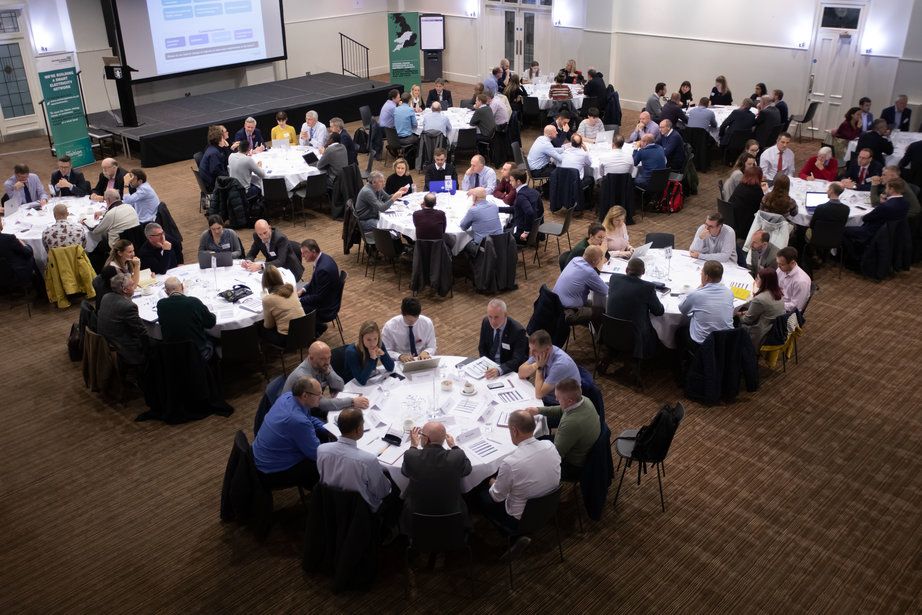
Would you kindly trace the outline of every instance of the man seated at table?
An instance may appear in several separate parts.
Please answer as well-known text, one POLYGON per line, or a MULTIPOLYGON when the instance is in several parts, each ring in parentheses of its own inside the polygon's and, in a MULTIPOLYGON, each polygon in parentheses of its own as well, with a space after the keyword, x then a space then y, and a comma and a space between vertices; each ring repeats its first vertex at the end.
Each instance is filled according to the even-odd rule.
POLYGON ((321 397, 314 407, 319 410, 318 417, 325 421, 329 412, 350 408, 365 409, 369 407, 369 400, 363 396, 337 396, 344 390, 344 383, 341 377, 331 367, 331 349, 324 341, 317 340, 310 345, 307 358, 293 370, 286 380, 282 389, 282 394, 290 391, 298 380, 307 377, 314 379, 321 385, 321 390, 327 389, 330 397, 321 397))
POLYGON ((401 314, 390 318, 383 327, 381 333, 382 342, 388 350, 388 354, 394 359, 398 359, 403 363, 432 358, 437 352, 437 347, 434 326, 430 318, 421 314, 421 302, 414 297, 405 297, 401 303, 401 314))
POLYGON ((752 100, 749 98, 743 98, 739 107, 733 110, 721 124, 719 130, 719 143, 721 147, 725 147, 729 144, 732 134, 741 131, 751 135, 757 117, 752 112, 752 100))
POLYGON ((322 123, 318 121, 319 116, 315 110, 308 110, 305 115, 305 122, 302 126, 299 136, 299 144, 303 146, 310 146, 316 149, 322 149, 327 140, 328 134, 326 126, 322 123))
POLYGON ((401 473, 410 480, 404 492, 405 499, 401 517, 401 526, 403 533, 409 533, 412 526, 412 517, 414 513, 430 515, 446 515, 461 512, 466 526, 470 525, 467 508, 462 496, 462 479, 473 471, 471 463, 464 451, 457 446, 453 437, 447 433, 444 425, 437 421, 428 421, 422 428, 414 427, 410 433, 410 448, 404 452, 401 473))
POLYGON ((54 191, 54 196, 71 197, 83 197, 90 193, 90 186, 83 174, 73 168, 71 157, 65 154, 58 158, 57 169, 51 175, 50 184, 54 191))
POLYGON ((316 169, 327 172, 327 189, 332 191, 334 183, 336 179, 344 168, 349 164, 348 153, 344 145, 341 144, 341 135, 335 132, 331 132, 328 137, 326 145, 322 150, 322 154, 316 165, 316 169))
POLYGON ((135 168, 125 175, 124 181, 131 187, 130 194, 123 196, 122 201, 136 209, 140 225, 155 221, 160 201, 159 197, 147 181, 147 174, 141 169, 135 168))
POLYGON ((228 176, 228 158, 230 153, 238 144, 231 146, 228 142, 228 133, 224 125, 209 125, 207 135, 208 145, 196 164, 199 178, 204 186, 206 193, 213 193, 218 176, 228 176))
POLYGON ((653 120, 650 113, 645 111, 640 113, 638 122, 634 130, 630 134, 627 142, 631 143, 642 139, 643 136, 648 134, 653 136, 654 140, 659 137, 660 131, 658 123, 653 120))
POLYGON ((874 160, 882 166, 885 164, 885 156, 893 155, 894 147, 892 141, 889 140, 890 129, 888 128, 886 120, 878 119, 873 122, 871 129, 865 132, 860 136, 856 145, 856 150, 860 151, 865 148, 872 151, 874 160))
POLYGON ((757 140, 761 145, 769 142, 769 138, 773 131, 779 128, 783 128, 780 110, 774 105, 774 101, 770 95, 765 95, 760 97, 757 103, 758 113, 756 117, 753 132, 753 138, 757 140))
POLYGON ((139 315, 138 307, 132 300, 136 285, 130 274, 119 273, 112 277, 110 284, 112 291, 107 293, 102 297, 97 314, 97 333, 103 336, 110 345, 115 347, 120 360, 131 366, 142 366, 146 361, 149 338, 146 327, 139 315))
MULTIPOLYGON (((384 191, 386 179, 381 171, 373 171, 369 174, 367 184, 360 190, 356 198, 354 210, 361 230, 365 238, 370 251, 374 243, 372 232, 377 227, 379 219, 381 213, 386 211, 390 208, 394 201, 403 197, 409 189, 409 185, 405 185, 392 195, 384 191)), ((400 242, 398 237, 394 246, 400 242)))
MULTIPOLYGON (((9 198, 9 204, 17 207, 27 203, 35 202, 46 203, 49 198, 38 175, 30 172, 28 165, 17 163, 14 167, 14 175, 5 181, 4 185, 6 194, 9 198)), ((4 209, 0 208, 0 214, 4 209)))
POLYGON ((599 324, 603 308, 599 306, 595 306, 588 302, 590 290, 607 296, 608 286, 602 281, 598 269, 606 262, 605 253, 601 247, 594 245, 589 245, 582 256, 575 257, 567 264, 556 281, 553 290, 559 297, 564 309, 566 323, 570 325, 585 324, 591 322, 599 324))
POLYGON ((561 162, 558 166, 562 168, 570 168, 578 171, 582 190, 585 190, 594 184, 592 174, 592 161, 585 146, 581 135, 574 133, 570 138, 569 147, 563 147, 561 155, 561 162))
MULTIPOLYGON (((93 253, 99 252, 103 255, 103 259, 108 255, 110 246, 115 244, 121 232, 137 227, 140 223, 136 211, 131 207, 123 204, 121 200, 121 192, 117 189, 113 188, 105 190, 104 197, 107 208, 105 212, 94 227, 88 230, 90 238, 98 242, 97 249, 93 253)), ((81 223, 86 227, 86 219, 82 218, 81 223)), ((100 217, 98 211, 95 216, 100 217)))
POLYGON ((465 191, 471 196, 475 188, 482 187, 488 194, 492 194, 496 185, 496 173, 493 169, 486 165, 486 161, 484 157, 478 154, 472 157, 469 166, 462 179, 461 189, 465 191))
POLYGON ((891 130, 899 130, 903 132, 910 132, 910 127, 912 110, 908 106, 908 95, 902 94, 896 98, 894 105, 883 109, 880 116, 887 124, 891 130))
POLYGON ((901 196, 906 188, 905 182, 900 178, 891 180, 885 184, 884 197, 881 202, 863 217, 861 226, 846 227, 845 232, 846 246, 854 256, 860 257, 867 242, 871 240, 880 228, 889 222, 899 220, 908 217, 909 205, 905 198, 901 196))
POLYGON ((295 273, 291 266, 289 257, 291 250, 287 237, 279 230, 270 226, 266 220, 260 218, 254 225, 253 242, 246 255, 246 259, 240 265, 249 271, 256 272, 261 271, 266 263, 272 264, 278 267, 287 268, 295 273), (264 256, 265 262, 255 262, 253 259, 260 255, 264 256))
POLYGON ((873 152, 869 149, 860 149, 855 160, 849 162, 843 175, 840 181, 845 188, 860 191, 870 191, 872 184, 872 178, 881 176, 882 169, 882 165, 873 158, 873 152))
POLYGON ((708 131, 718 128, 715 113, 709 108, 710 102, 708 97, 702 97, 699 101, 698 106, 694 106, 688 110, 687 115, 688 119, 687 124, 687 128, 699 128, 708 131))
POLYGON ((451 91, 444 88, 445 81, 441 78, 437 78, 434 83, 434 87, 429 91, 426 102, 426 105, 431 107, 433 102, 438 102, 445 108, 449 108, 453 106, 452 101, 451 91))
POLYGON ((394 111, 394 126, 401 145, 404 146, 411 146, 419 142, 419 138, 414 132, 417 126, 417 120, 415 112, 410 104, 411 96, 409 92, 405 92, 401 97, 401 103, 394 111))
POLYGON ((310 410, 318 404, 322 393, 321 384, 311 377, 302 377, 294 383, 290 392, 282 394, 268 412, 251 446, 255 466, 268 487, 298 485, 310 489, 320 480, 317 464, 317 454, 321 435, 327 440, 332 440, 332 435, 327 432, 323 422, 310 414, 310 410))
POLYGON ((599 133, 604 131, 605 127, 603 122, 600 118, 598 108, 592 107, 587 110, 587 118, 580 122, 576 132, 588 143, 595 143, 599 133))
POLYGON ((660 120, 659 124, 662 132, 662 120, 668 120, 672 126, 676 126, 680 123, 687 125, 689 119, 683 108, 679 92, 674 92, 663 106, 660 116, 660 120))
MULTIPOLYGON (((877 207, 882 201, 886 185, 890 181, 900 178, 900 171, 898 166, 890 165, 883 168, 879 176, 872 176, 870 180, 871 185, 870 194, 870 200, 872 207, 877 207)), ((905 199, 909 206, 908 213, 908 217, 911 218, 920 215, 920 203, 918 198, 913 190, 906 181, 904 184, 904 188, 900 196, 905 199)))
POLYGON ((672 124, 668 119, 664 119, 659 123, 660 131, 660 135, 657 143, 662 146, 667 159, 667 166, 674 171, 680 173, 684 173, 686 160, 685 147, 685 143, 678 131, 674 130, 672 124))
POLYGON ((242 128, 235 133, 234 140, 237 144, 238 148, 241 143, 246 142, 248 146, 248 151, 255 153, 261 152, 266 149, 264 140, 260 130, 257 126, 256 120, 252 117, 247 117, 242 128))
POLYGON ((666 90, 666 84, 662 82, 658 82, 655 86, 654 93, 648 97, 644 110, 648 117, 655 122, 659 122, 662 110, 662 105, 666 90))
POLYGON ((623 136, 617 134, 613 136, 611 150, 600 155, 599 160, 602 172, 597 180, 602 181, 607 174, 616 174, 633 173, 635 168, 632 152, 628 152, 623 148, 625 141, 623 136))
POLYGON ((480 357, 486 357, 498 364, 499 367, 489 369, 485 374, 486 379, 492 379, 517 370, 527 358, 529 353, 528 340, 523 325, 508 316, 506 303, 500 299, 494 298, 487 304, 486 315, 482 321, 478 346, 478 353, 480 357))
POLYGON ((125 183, 124 179, 126 172, 120 167, 115 159, 111 158, 106 158, 101 161, 101 171, 96 185, 93 189, 90 195, 91 200, 99 202, 104 200, 105 192, 110 189, 116 189, 120 200, 125 188, 125 183))
POLYGON ((634 325, 635 337, 634 357, 640 359, 653 357, 656 353, 658 337, 651 323, 650 316, 663 316, 664 308, 658 297, 653 284, 642 280, 645 270, 645 262, 639 258, 633 258, 628 261, 624 275, 612 274, 609 281, 606 314, 614 318, 631 321, 634 325))
POLYGON ((812 283, 808 274, 797 265, 798 251, 790 245, 779 250, 776 254, 778 282, 783 294, 783 302, 785 311, 789 313, 795 310, 803 311, 810 297, 812 283))
POLYGON ((167 237, 163 228, 158 223, 148 223, 143 230, 147 241, 140 247, 138 253, 143 269, 150 269, 153 273, 162 274, 178 265, 177 254, 172 241, 167 237))
POLYGON ((53 214, 55 222, 44 230, 42 234, 42 241, 45 248, 46 252, 50 252, 54 248, 65 247, 73 245, 80 245, 86 248, 86 231, 83 226, 69 222, 67 218, 69 214, 67 206, 63 203, 57 203, 53 209, 53 214))
POLYGON ((422 116, 423 127, 423 131, 435 130, 441 132, 447 139, 451 131, 451 123, 448 117, 441 112, 441 104, 438 102, 433 102, 431 106, 431 113, 422 116))
POLYGON ((394 128, 394 113, 401 100, 400 90, 395 89, 388 90, 387 99, 382 106, 379 114, 378 123, 381 128, 394 128))
POLYGON ((488 105, 493 112, 495 124, 499 126, 507 125, 511 116, 511 109, 505 96, 501 92, 493 93, 485 92, 489 100, 488 105))
POLYGON ((518 369, 518 376, 524 380, 534 377, 535 399, 547 398, 552 401, 556 384, 567 378, 580 379, 579 369, 571 357, 563 350, 553 344, 550 334, 544 330, 537 330, 528 337, 529 357, 518 369))
POLYGON ((35 290, 37 295, 45 294, 44 278, 35 261, 32 248, 26 244, 12 233, 3 233, 3 217, 0 217, 0 257, 5 258, 13 272, 14 280, 0 280, 0 288, 12 283, 18 286, 27 287, 31 285, 35 290))
POLYGON ((551 124, 557 129, 557 136, 551 140, 553 146, 563 148, 564 144, 568 143, 571 137, 575 133, 575 129, 570 122, 570 114, 568 110, 562 109, 556 116, 551 124))
POLYGON ((510 171, 510 184, 513 190, 514 199, 511 207, 499 207, 498 212, 511 214, 506 225, 506 230, 511 229, 517 243, 525 245, 533 228, 535 220, 543 216, 543 207, 540 193, 536 190, 527 186, 527 175, 525 170, 517 168, 510 171))
POLYGON ((503 229, 499 216, 498 206, 487 200, 487 193, 484 187, 472 188, 469 193, 473 200, 473 204, 459 223, 461 229, 469 232, 472 240, 463 248, 471 256, 475 255, 483 238, 489 235, 501 234, 503 229))
POLYGON ((793 151, 788 147, 791 139, 790 133, 782 132, 778 137, 774 146, 768 148, 761 153, 759 165, 762 170, 764 180, 772 182, 779 173, 793 178, 796 172, 795 165, 795 156, 793 151))
POLYGON ((164 291, 168 296, 158 301, 157 306, 158 319, 161 329, 162 339, 166 342, 175 342, 190 341, 195 344, 203 359, 207 361, 213 356, 214 342, 206 332, 217 324, 216 315, 209 310, 199 298, 184 295, 184 284, 176 277, 170 276, 164 283, 164 291))
POLYGON ((454 245, 453 237, 444 235, 447 225, 447 219, 444 211, 435 208, 437 201, 437 196, 433 193, 429 192, 424 197, 419 210, 414 211, 412 217, 417 241, 422 240, 444 240, 451 245, 454 245))
POLYGON ((562 160, 561 156, 561 152, 559 148, 554 147, 552 140, 556 138, 558 133, 556 126, 552 124, 544 127, 543 134, 535 139, 528 153, 527 160, 528 167, 533 178, 538 178, 549 177, 556 164, 560 164, 562 160))
POLYGON ((681 328, 676 335, 688 351, 695 352, 712 332, 733 329, 733 293, 729 287, 721 284, 723 273, 723 265, 715 260, 707 260, 701 270, 701 285, 685 297, 679 305, 679 311, 690 319, 688 328, 681 328))
POLYGON ((474 103, 474 111, 470 120, 469 125, 475 127, 477 131, 477 140, 483 142, 489 142, 492 138, 496 128, 496 121, 493 111, 489 105, 490 98, 485 94, 478 94, 474 103))
POLYGON ((653 171, 667 169, 667 161, 665 150, 658 144, 654 142, 655 138, 653 134, 646 134, 641 137, 641 147, 634 150, 632 157, 635 166, 639 167, 637 176, 635 179, 635 185, 642 188, 646 188, 652 176, 653 171))
MULTIPOLYGON (((561 476, 561 458, 553 443, 547 440, 538 440, 534 437, 535 423, 534 417, 526 410, 517 410, 509 414, 508 424, 511 440, 517 449, 501 461, 496 477, 489 480, 489 490, 482 491, 479 503, 483 515, 501 529, 511 533, 516 531, 528 500, 541 497, 558 489, 561 476)), ((529 536, 522 536, 510 547, 509 557, 519 553, 531 543, 529 536)))
POLYGON ((266 176, 266 172, 262 168, 262 162, 254 160, 250 155, 249 143, 246 139, 239 143, 237 151, 231 153, 228 160, 228 175, 239 182, 246 192, 246 197, 250 199, 258 197, 261 193, 260 189, 252 180, 254 174, 263 180, 266 176))
POLYGON ((338 117, 334 117, 329 120, 329 135, 337 134, 339 138, 339 142, 345 148, 347 155, 347 164, 358 164, 357 156, 358 152, 357 146, 347 130, 342 119, 338 117))
POLYGON ((574 481, 580 478, 589 453, 599 436, 600 432, 599 414, 591 401, 582 395, 580 380, 570 378, 560 381, 555 388, 555 395, 559 404, 541 408, 531 407, 526 410, 533 416, 540 414, 546 418, 549 427, 557 429, 553 441, 561 460, 561 479, 574 481))
POLYGON ((497 182, 493 192, 494 197, 503 201, 508 206, 512 206, 515 200, 516 192, 511 180, 510 173, 515 165, 511 162, 506 162, 501 167, 497 178, 497 182))
POLYGON ((313 239, 304 239, 300 245, 300 252, 302 261, 307 264, 314 264, 310 280, 306 285, 298 290, 300 301, 305 314, 317 310, 317 328, 318 334, 322 334, 327 328, 326 323, 336 318, 335 310, 340 290, 340 272, 337 264, 333 258, 321 251, 318 243, 313 239))
POLYGON ((772 243, 770 233, 764 230, 758 230, 753 233, 750 243, 750 251, 749 264, 751 274, 754 279, 763 268, 770 268, 775 269, 777 265, 776 258, 779 248, 772 243))
POLYGON ((444 148, 436 148, 433 152, 433 164, 429 165, 425 174, 425 186, 429 191, 431 182, 445 182, 447 176, 450 176, 453 186, 457 191, 457 171, 452 163, 447 162, 447 150, 444 148))
MULTIPOLYGON (((850 208, 839 200, 845 188, 840 182, 832 182, 827 187, 827 193, 828 201, 818 206, 814 211, 811 217, 809 228, 812 229, 816 227, 818 223, 825 223, 842 229, 846 226, 850 213, 850 208)), ((776 266, 773 262, 772 266, 776 266)))
POLYGON ((736 236, 733 228, 723 223, 723 218, 719 212, 713 212, 706 217, 705 223, 698 227, 693 240, 689 248, 689 255, 693 258, 726 262, 735 262, 736 256, 736 236))
POLYGON ((789 109, 787 103, 783 100, 784 92, 779 89, 774 89, 772 92, 772 99, 775 107, 779 112, 781 125, 783 126, 787 124, 789 120, 789 109))

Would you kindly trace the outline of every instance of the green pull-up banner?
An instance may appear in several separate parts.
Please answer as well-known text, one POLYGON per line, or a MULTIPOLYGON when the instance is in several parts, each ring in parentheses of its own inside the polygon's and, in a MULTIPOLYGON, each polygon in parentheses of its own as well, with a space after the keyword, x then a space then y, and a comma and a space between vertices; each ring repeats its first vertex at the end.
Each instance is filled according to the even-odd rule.
POLYGON ((388 28, 390 79, 392 83, 403 84, 405 92, 409 92, 411 85, 421 83, 419 33, 419 12, 395 12, 388 14, 388 28))
POLYGON ((73 53, 65 53, 43 54, 36 57, 36 64, 44 101, 44 107, 56 155, 60 157, 66 154, 71 157, 73 166, 78 167, 91 164, 95 161, 89 136, 73 53))

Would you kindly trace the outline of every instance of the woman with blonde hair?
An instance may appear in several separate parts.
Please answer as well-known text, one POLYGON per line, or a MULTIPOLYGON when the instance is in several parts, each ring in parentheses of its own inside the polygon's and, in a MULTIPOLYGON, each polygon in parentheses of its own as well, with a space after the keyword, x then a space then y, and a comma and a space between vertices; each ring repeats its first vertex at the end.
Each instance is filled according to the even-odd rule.
POLYGON ((115 242, 111 248, 109 257, 105 263, 105 267, 111 266, 119 273, 129 274, 136 285, 140 281, 140 258, 136 256, 133 244, 128 239, 120 239, 115 242))
POLYGON ((271 264, 265 264, 262 279, 262 287, 265 292, 262 298, 263 314, 263 326, 261 333, 263 339, 275 345, 285 347, 289 326, 291 321, 304 315, 304 310, 291 284, 285 283, 278 268, 271 264))
POLYGON ((413 192, 413 179, 409 172, 409 166, 407 160, 403 158, 397 158, 394 162, 392 166, 394 172, 387 178, 384 189, 389 194, 395 194, 401 187, 408 186, 407 194, 413 192))
POLYGON ((603 221, 603 226, 606 233, 606 241, 605 245, 607 250, 614 253, 614 256, 623 257, 628 257, 633 253, 634 249, 629 242, 629 238, 625 222, 627 213, 623 207, 619 206, 613 206, 608 211, 603 221))
POLYGON ((379 361, 388 372, 393 372, 395 365, 393 358, 389 355, 386 348, 381 340, 381 334, 379 326, 373 321, 366 321, 361 325, 357 342, 346 347, 345 354, 346 371, 345 380, 353 378, 361 385, 365 385, 375 370, 379 361))
POLYGON ((424 102, 421 97, 421 89, 419 84, 413 84, 410 91, 410 105, 416 113, 421 113, 425 107, 424 102))

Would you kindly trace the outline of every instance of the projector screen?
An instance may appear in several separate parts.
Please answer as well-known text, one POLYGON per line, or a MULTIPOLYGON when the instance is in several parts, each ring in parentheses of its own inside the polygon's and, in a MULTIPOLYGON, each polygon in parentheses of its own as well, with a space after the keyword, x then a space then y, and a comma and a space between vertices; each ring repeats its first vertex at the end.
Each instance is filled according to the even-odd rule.
POLYGON ((127 64, 138 71, 132 76, 135 81, 150 80, 190 73, 282 59, 286 56, 281 0, 115 0, 121 42, 127 64))

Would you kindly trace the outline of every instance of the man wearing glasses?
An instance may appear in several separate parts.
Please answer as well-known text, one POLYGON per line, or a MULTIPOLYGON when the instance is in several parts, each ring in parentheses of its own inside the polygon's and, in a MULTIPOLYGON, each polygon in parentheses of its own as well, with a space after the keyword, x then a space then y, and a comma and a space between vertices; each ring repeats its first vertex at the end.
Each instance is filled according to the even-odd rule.
POLYGON ((167 270, 178 266, 177 250, 175 250, 173 244, 167 237, 161 225, 154 223, 148 223, 144 230, 147 241, 139 248, 139 257, 143 269, 149 269, 154 273, 163 275, 167 270))
POLYGON ((720 213, 715 212, 708 215, 704 224, 697 229, 694 239, 689 249, 689 255, 693 258, 725 262, 736 262, 736 237, 733 228, 723 224, 723 219, 720 213))
POLYGON ((298 485, 311 489, 319 479, 317 467, 317 451, 322 438, 327 441, 333 440, 332 435, 327 432, 322 421, 311 415, 311 409, 319 404, 322 390, 319 381, 306 377, 297 381, 290 392, 283 394, 269 410, 252 445, 253 458, 257 469, 270 487, 298 485))

